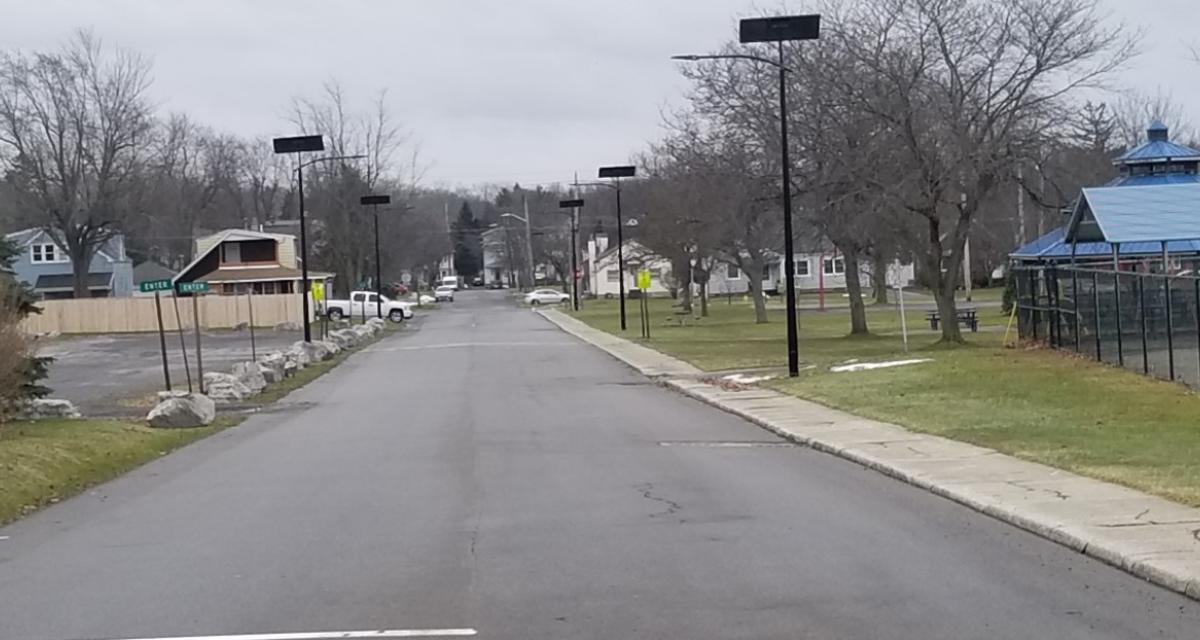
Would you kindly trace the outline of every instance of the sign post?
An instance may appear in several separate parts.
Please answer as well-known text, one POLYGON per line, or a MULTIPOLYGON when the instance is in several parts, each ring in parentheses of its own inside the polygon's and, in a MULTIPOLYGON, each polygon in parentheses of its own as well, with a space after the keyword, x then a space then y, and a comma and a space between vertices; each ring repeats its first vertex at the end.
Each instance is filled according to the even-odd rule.
POLYGON ((322 340, 326 339, 327 331, 328 311, 324 304, 325 296, 325 282, 322 280, 315 280, 310 283, 311 293, 321 318, 321 336, 322 340))
POLYGON ((650 336, 650 321, 647 297, 652 280, 650 271, 643 269, 638 271, 637 276, 637 285, 640 292, 640 310, 643 338, 649 340, 650 336))
POLYGON ((203 377, 201 331, 198 310, 198 300, 199 294, 209 292, 209 286, 207 282, 182 282, 177 285, 177 293, 191 293, 192 302, 196 349, 198 389, 202 395, 205 391, 203 377))
POLYGON ((140 283, 140 292, 153 292, 154 294, 157 322, 160 341, 160 349, 164 378, 165 390, 169 392, 172 390, 165 340, 165 333, 162 316, 160 291, 171 290, 171 279, 162 279, 161 280, 147 281, 140 283))
POLYGON ((253 309, 253 285, 251 284, 247 292, 248 308, 248 326, 250 334, 250 338, 252 355, 252 360, 257 361, 255 331, 253 309))

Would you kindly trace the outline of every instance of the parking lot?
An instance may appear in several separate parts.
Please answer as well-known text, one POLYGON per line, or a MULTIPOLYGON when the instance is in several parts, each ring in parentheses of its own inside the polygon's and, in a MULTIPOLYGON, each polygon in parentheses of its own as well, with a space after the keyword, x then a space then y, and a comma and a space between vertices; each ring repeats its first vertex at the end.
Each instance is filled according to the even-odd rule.
MULTIPOLYGON (((46 383, 51 390, 50 397, 70 399, 86 416, 123 416, 144 414, 148 409, 145 400, 154 392, 164 388, 158 335, 154 333, 62 336, 43 343, 38 350, 39 355, 54 357, 46 383)), ((205 371, 229 371, 234 362, 251 360, 250 332, 207 331, 202 334, 202 358, 205 371)), ((283 350, 302 337, 301 332, 259 329, 254 333, 258 355, 274 350, 283 350)), ((186 388, 186 378, 178 334, 167 334, 168 359, 173 386, 186 388)), ((188 353, 188 360, 194 382, 196 377, 195 334, 188 332, 184 335, 188 353)))

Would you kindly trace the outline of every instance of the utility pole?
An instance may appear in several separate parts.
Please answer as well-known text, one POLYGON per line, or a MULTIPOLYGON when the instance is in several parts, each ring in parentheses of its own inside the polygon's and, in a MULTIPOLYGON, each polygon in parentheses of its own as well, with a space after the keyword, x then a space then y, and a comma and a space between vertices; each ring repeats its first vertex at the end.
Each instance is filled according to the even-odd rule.
POLYGON ((1016 247, 1019 248, 1025 244, 1026 240, 1025 201, 1025 196, 1023 182, 1023 168, 1018 164, 1017 173, 1017 214, 1018 218, 1016 247))
POLYGON ((534 263, 532 242, 531 219, 526 195, 523 190, 523 209, 526 232, 526 255, 528 262, 528 280, 531 291, 536 289, 536 281, 534 269, 534 263))

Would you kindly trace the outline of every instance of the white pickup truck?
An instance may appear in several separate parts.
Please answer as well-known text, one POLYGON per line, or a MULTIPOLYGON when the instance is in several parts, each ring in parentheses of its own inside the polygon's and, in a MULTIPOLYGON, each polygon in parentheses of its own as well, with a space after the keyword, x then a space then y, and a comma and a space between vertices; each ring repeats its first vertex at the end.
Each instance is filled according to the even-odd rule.
POLYGON ((338 320, 343 318, 376 317, 377 309, 381 311, 383 316, 396 323, 413 317, 413 303, 392 300, 384 296, 377 296, 376 292, 362 291, 353 291, 349 300, 327 300, 318 304, 318 310, 333 320, 338 320))

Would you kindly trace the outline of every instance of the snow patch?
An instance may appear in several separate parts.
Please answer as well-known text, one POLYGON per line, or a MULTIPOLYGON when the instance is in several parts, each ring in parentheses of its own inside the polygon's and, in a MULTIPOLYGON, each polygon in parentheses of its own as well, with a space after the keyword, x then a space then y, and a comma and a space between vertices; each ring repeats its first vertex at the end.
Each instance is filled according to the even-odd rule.
POLYGON ((772 379, 776 376, 751 376, 743 374, 734 374, 725 376, 721 379, 740 384, 754 384, 772 379))
POLYGON ((878 362, 872 362, 851 364, 831 367, 830 371, 835 372, 848 372, 888 368, 908 365, 928 362, 932 359, 912 359, 878 362))

